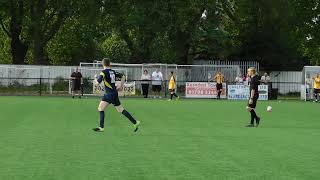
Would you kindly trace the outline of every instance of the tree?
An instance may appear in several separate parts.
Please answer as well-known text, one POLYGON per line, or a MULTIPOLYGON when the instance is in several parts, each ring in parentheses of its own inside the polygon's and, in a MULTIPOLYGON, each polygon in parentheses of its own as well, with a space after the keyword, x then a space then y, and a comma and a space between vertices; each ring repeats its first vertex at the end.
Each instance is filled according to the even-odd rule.
POLYGON ((150 62, 152 51, 151 47, 158 33, 165 29, 164 23, 165 19, 163 14, 164 10, 167 6, 167 2, 163 1, 158 1, 154 0, 150 1, 131 1, 121 0, 119 1, 108 1, 105 6, 107 14, 107 18, 105 19, 111 26, 115 34, 125 41, 131 53, 131 62, 137 63, 138 62, 150 62))
POLYGON ((4 0, 0 2, 0 22, 2 29, 10 39, 11 54, 12 58, 12 63, 15 64, 25 64, 25 57, 29 46, 29 42, 27 38, 23 32, 23 27, 25 24, 24 18, 26 15, 26 4, 24 0, 4 0))
POLYGON ((78 5, 77 13, 67 18, 64 23, 56 34, 48 43, 45 50, 48 54, 50 64, 59 65, 77 65, 81 62, 92 62, 93 60, 100 59, 104 56, 104 52, 102 46, 105 39, 111 33, 109 27, 108 23, 104 23, 104 17, 101 10, 102 4, 98 1, 88 1, 86 2, 82 1, 83 5, 78 5))
POLYGON ((232 23, 235 19, 234 14, 234 3, 227 1, 208 1, 200 22, 199 27, 196 32, 193 38, 194 40, 192 51, 193 59, 219 59, 223 60, 227 58, 231 54, 232 54, 237 44, 234 42, 234 38, 237 32, 232 23))
POLYGON ((308 59, 309 59, 311 64, 316 65, 320 65, 320 0, 309 1, 297 0, 293 0, 291 3, 292 8, 296 18, 294 22, 295 24, 295 32, 297 39, 299 42, 299 51, 308 59))
POLYGON ((8 36, 2 31, 0 31, 0 64, 11 64, 12 62, 10 51, 10 40, 8 36))
POLYGON ((235 26, 239 31, 239 33, 236 37, 237 41, 240 42, 238 51, 229 57, 255 60, 259 60, 262 69, 269 70, 287 70, 299 68, 305 64, 301 55, 298 50, 299 44, 295 31, 295 23, 294 19, 297 17, 292 8, 291 2, 287 0, 280 1, 276 0, 270 0, 266 1, 262 0, 257 1, 255 0, 243 0, 239 1, 236 1, 236 8, 235 15, 236 19, 235 26))
POLYGON ((32 47, 33 56, 35 59, 35 63, 40 64, 48 64, 48 59, 45 50, 46 45, 55 35, 63 24, 66 18, 72 15, 77 9, 77 1, 70 0, 66 1, 62 0, 55 0, 51 1, 43 0, 6 0, 1 2, 1 11, 0 22, 3 30, 11 40, 11 52, 14 65, 15 64, 24 64, 28 48, 32 47))
POLYGON ((76 11, 77 6, 76 1, 68 0, 69 1, 61 0, 50 1, 40 0, 31 0, 30 5, 30 23, 29 32, 32 39, 33 51, 33 55, 37 64, 49 64, 47 53, 45 52, 45 48, 50 40, 53 38, 68 17, 72 16, 76 11))
POLYGON ((184 64, 189 64, 190 60, 189 52, 192 46, 193 38, 201 20, 201 16, 205 9, 207 4, 203 1, 198 0, 196 1, 192 0, 182 1, 174 0, 176 1, 169 1, 169 5, 170 9, 169 10, 170 18, 169 20, 170 24, 168 27, 168 33, 169 37, 172 42, 173 48, 175 49, 177 57, 178 58, 177 63, 184 64))

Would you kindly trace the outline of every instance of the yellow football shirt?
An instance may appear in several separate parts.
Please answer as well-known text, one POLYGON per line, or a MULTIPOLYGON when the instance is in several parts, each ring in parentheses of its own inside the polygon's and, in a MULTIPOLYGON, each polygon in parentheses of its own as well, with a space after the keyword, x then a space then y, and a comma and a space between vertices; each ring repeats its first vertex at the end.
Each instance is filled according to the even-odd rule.
POLYGON ((175 77, 173 76, 171 76, 169 83, 169 89, 175 89, 175 77))
POLYGON ((220 84, 223 83, 223 75, 221 74, 217 74, 215 77, 216 82, 220 84))
POLYGON ((320 78, 318 77, 317 76, 314 80, 314 89, 320 89, 320 78))

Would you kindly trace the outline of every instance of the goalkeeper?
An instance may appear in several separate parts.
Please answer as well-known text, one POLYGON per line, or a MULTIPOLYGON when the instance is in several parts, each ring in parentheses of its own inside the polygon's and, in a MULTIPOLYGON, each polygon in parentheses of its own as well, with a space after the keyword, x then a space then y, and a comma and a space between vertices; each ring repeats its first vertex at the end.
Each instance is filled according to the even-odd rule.
POLYGON ((103 70, 95 81, 95 85, 98 85, 103 82, 105 87, 105 94, 104 94, 98 107, 98 110, 100 114, 100 122, 99 127, 93 129, 94 131, 99 132, 103 132, 104 130, 104 122, 105 114, 104 112, 107 107, 111 104, 113 104, 118 112, 121 113, 133 124, 135 133, 138 129, 140 122, 141 121, 136 121, 129 112, 124 109, 120 102, 118 95, 118 90, 122 89, 123 84, 125 79, 124 75, 119 73, 115 71, 110 68, 110 60, 106 58, 105 57, 102 61, 103 70), (121 86, 119 87, 115 87, 116 79, 121 79, 121 86))

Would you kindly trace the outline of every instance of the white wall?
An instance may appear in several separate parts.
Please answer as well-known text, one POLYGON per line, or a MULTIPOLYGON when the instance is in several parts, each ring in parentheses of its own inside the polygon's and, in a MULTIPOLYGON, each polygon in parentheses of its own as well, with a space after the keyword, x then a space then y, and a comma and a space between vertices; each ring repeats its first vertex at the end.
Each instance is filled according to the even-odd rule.
POLYGON ((279 89, 279 93, 286 94, 284 93, 295 92, 300 92, 301 90, 302 71, 275 71, 270 73, 271 81, 273 82, 272 84, 273 88, 277 88, 279 89))
POLYGON ((54 83, 54 79, 58 77, 61 77, 66 79, 70 77, 71 71, 71 70, 75 68, 75 66, 47 66, 27 65, 0 65, 0 84, 3 85, 8 85, 15 81, 19 82, 21 84, 27 85, 38 84, 40 78, 51 78, 51 80, 45 79, 43 79, 43 82, 54 83), (36 78, 34 79, 20 79, 22 78, 36 78), (19 79, 13 79, 15 78, 21 78, 19 79))
MULTIPOLYGON (((65 78, 70 78, 71 70, 75 68, 75 66, 48 66, 26 65, 0 65, 0 84, 4 85, 9 83, 9 80, 5 78, 54 78, 60 77, 65 78), (39 70, 42 69, 42 72, 39 70)), ((301 92, 302 71, 275 71, 270 73, 271 80, 273 83, 273 88, 278 88, 280 93, 284 94, 290 92, 301 92)), ((37 83, 37 80, 31 80, 23 83, 28 85, 37 83)), ((141 73, 141 69, 139 67, 139 77, 141 73)), ((49 82, 53 84, 54 79, 49 82)))

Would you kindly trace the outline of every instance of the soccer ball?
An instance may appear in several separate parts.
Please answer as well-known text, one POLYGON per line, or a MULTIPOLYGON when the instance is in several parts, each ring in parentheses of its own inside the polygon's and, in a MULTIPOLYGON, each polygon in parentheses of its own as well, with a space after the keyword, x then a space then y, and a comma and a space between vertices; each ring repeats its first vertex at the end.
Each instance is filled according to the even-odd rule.
POLYGON ((271 112, 272 111, 272 107, 270 106, 268 106, 267 109, 268 112, 271 112))

